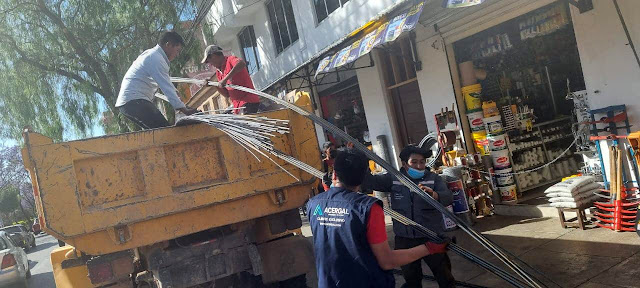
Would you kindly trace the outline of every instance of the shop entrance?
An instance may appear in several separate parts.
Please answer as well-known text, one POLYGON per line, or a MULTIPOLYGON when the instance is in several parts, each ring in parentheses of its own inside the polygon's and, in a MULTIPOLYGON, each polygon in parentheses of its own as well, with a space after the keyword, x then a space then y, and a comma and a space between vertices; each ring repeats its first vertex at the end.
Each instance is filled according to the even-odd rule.
POLYGON ((391 89, 391 95, 396 116, 396 120, 399 130, 403 146, 411 144, 418 144, 424 136, 428 134, 428 131, 417 80, 397 88, 391 89))
POLYGON ((393 107, 396 125, 400 139, 401 145, 417 144, 428 134, 428 130, 420 93, 417 80, 415 67, 412 58, 410 37, 405 37, 399 39, 391 45, 384 47, 384 51, 381 55, 385 81, 393 107))
POLYGON ((572 129, 574 105, 566 96, 568 92, 584 90, 585 84, 570 14, 567 2, 556 2, 453 43, 453 47, 462 93, 458 97, 464 97, 466 114, 469 119, 472 137, 478 143, 476 151, 492 156, 494 169, 519 173, 500 187, 503 201, 520 201, 531 190, 539 190, 558 182, 564 177, 577 173, 580 168, 581 157, 577 154, 562 152, 573 143, 572 129), (557 158, 553 164, 546 165, 557 158), (496 145, 486 143, 501 143, 496 145))
MULTIPOLYGON (((324 118, 331 123, 343 130, 348 134, 366 145, 370 144, 368 127, 363 107, 362 100, 357 79, 355 76, 337 84, 332 87, 320 92, 320 100, 324 118)), ((330 133, 326 135, 330 141, 338 146, 346 145, 348 143, 342 143, 342 139, 337 139, 330 133)))

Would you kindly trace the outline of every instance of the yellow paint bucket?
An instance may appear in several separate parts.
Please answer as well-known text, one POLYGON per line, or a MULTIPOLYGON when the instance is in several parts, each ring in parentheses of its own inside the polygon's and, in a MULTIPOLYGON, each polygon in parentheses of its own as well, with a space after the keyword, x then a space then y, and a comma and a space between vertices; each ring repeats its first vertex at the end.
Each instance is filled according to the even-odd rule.
POLYGON ((461 91, 465 100, 467 110, 471 110, 482 109, 481 91, 482 89, 480 84, 476 84, 467 86, 461 88, 461 91))

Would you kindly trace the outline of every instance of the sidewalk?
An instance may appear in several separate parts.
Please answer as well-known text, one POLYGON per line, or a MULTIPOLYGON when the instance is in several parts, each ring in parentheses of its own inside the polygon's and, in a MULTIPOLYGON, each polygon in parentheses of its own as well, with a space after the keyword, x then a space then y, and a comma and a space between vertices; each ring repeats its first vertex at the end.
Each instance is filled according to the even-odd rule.
MULTIPOLYGON (((479 220, 473 228, 482 233, 497 244, 515 255, 563 287, 597 288, 604 287, 640 287, 640 237, 634 232, 615 232, 600 228, 584 230, 561 228, 557 218, 533 218, 510 216, 494 216, 479 220)), ((487 287, 511 287, 507 283, 489 272, 449 251, 452 261, 453 273, 457 280, 487 287)), ((485 249, 463 232, 458 230, 452 233, 460 246, 493 263, 500 264, 498 260, 485 249)), ((393 234, 389 219, 387 219, 387 230, 393 248, 393 234)), ((435 282, 424 280, 423 287, 438 287, 435 282)), ((396 275, 397 288, 404 282, 401 275, 396 275)), ((306 236, 310 236, 309 226, 305 225, 302 232, 306 236)), ((548 281, 544 281, 550 287, 558 287, 548 281)), ((426 274, 430 274, 428 267, 423 265, 426 274)), ((309 284, 315 284, 314 279, 310 279, 309 284)), ((541 276, 533 275, 543 280, 541 276)))

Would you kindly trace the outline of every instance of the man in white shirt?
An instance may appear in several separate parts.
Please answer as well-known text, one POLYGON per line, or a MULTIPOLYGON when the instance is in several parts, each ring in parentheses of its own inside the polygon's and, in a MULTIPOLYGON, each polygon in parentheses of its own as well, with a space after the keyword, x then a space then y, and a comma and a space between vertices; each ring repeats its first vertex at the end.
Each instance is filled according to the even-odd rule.
POLYGON ((157 108, 153 102, 157 89, 160 88, 175 110, 190 115, 199 111, 185 105, 178 96, 175 86, 171 83, 169 73, 169 63, 178 56, 184 45, 184 40, 177 32, 169 31, 163 33, 157 45, 143 52, 132 64, 124 76, 115 107, 119 108, 120 112, 137 125, 144 129, 150 129, 169 126, 171 125, 164 116, 157 108))

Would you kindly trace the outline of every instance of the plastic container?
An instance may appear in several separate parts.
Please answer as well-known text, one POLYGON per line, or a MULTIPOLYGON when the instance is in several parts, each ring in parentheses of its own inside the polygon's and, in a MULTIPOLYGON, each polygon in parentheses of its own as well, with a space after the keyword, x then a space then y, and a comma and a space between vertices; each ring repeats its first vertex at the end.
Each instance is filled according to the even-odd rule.
POLYGON ((480 84, 476 84, 472 85, 461 87, 461 91, 465 100, 465 103, 467 110, 471 110, 482 109, 481 92, 482 89, 480 84))
POLYGON ((501 169, 510 167, 511 165, 509 157, 509 153, 508 148, 504 150, 496 151, 492 151, 490 152, 492 159, 493 164, 495 169, 501 169))
POLYGON ((489 134, 493 135, 497 135, 503 132, 502 120, 500 116, 494 116, 492 117, 484 118, 483 121, 485 125, 486 132, 489 134))
POLYGON ((473 112, 471 111, 467 111, 467 117, 469 121, 470 127, 472 132, 483 131, 485 130, 483 119, 483 111, 481 110, 474 110, 473 112))
POLYGON ((485 131, 478 131, 476 132, 472 132, 472 136, 474 144, 475 144, 477 152, 481 154, 482 155, 488 155, 489 152, 488 147, 488 142, 487 138, 486 133, 485 131))
POLYGON ((464 190, 462 180, 457 180, 453 181, 447 183, 448 189, 452 192, 453 196, 453 213, 464 213, 469 211, 469 208, 466 195, 464 190))
POLYGON ((482 108, 484 117, 487 118, 491 117, 498 116, 500 115, 497 105, 494 101, 486 101, 482 103, 482 108))
POLYGON ((510 168, 507 168, 495 170, 496 175, 495 173, 496 180, 498 187, 503 187, 507 186, 514 185, 515 181, 514 176, 510 173, 512 173, 512 168, 508 167, 510 168))
POLYGON ((492 135, 487 136, 487 139, 489 143, 489 147, 490 151, 497 151, 504 150, 508 148, 507 143, 507 138, 506 134, 502 133, 504 134, 492 135))
POLYGON ((512 202, 517 200, 517 194, 516 185, 511 185, 503 187, 498 187, 498 191, 500 192, 502 202, 512 202))

